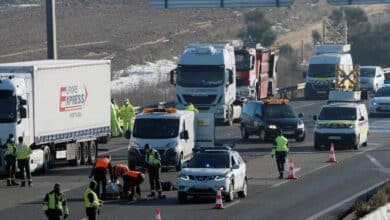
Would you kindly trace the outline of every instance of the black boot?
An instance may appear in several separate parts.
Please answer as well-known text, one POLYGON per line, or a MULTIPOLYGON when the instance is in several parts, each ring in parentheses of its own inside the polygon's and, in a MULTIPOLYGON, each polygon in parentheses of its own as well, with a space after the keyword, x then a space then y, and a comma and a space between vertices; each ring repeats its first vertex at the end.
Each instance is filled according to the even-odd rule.
POLYGON ((32 181, 28 181, 28 186, 31 187, 32 187, 32 181))
POLYGON ((283 172, 280 172, 279 179, 283 179, 283 172))
POLYGON ((7 186, 11 186, 11 180, 7 180, 7 186))
POLYGON ((16 180, 12 180, 11 183, 14 187, 15 186, 20 185, 14 181, 16 180))
POLYGON ((21 186, 21 187, 25 187, 25 181, 22 181, 21 186))

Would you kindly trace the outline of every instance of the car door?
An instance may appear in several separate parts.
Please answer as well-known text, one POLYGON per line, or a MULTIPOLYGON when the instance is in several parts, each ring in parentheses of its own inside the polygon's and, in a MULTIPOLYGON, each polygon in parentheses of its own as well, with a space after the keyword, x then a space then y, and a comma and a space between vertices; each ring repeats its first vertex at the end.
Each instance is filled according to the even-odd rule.
POLYGON ((246 165, 244 161, 241 157, 238 152, 234 152, 234 155, 238 165, 239 165, 238 174, 238 182, 237 182, 239 186, 239 190, 241 190, 243 186, 244 181, 246 176, 246 165))
POLYGON ((240 182, 240 177, 239 168, 237 169, 234 168, 238 165, 238 162, 235 156, 233 155, 235 154, 231 154, 231 162, 232 174, 234 177, 234 191, 238 191, 242 186, 242 184, 240 182))

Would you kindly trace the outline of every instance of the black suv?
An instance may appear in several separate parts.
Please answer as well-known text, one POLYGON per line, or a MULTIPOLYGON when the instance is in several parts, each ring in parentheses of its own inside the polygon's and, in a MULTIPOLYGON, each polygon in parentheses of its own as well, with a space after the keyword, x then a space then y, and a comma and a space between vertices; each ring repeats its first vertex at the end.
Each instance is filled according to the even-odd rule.
POLYGON ((281 129, 286 138, 296 139, 297 142, 302 142, 305 138, 305 130, 302 112, 298 115, 292 107, 288 104, 288 100, 283 100, 275 99, 277 100, 254 101, 250 101, 245 104, 241 116, 241 137, 244 139, 248 139, 250 135, 258 135, 262 142, 274 139, 276 136, 277 129, 281 129))

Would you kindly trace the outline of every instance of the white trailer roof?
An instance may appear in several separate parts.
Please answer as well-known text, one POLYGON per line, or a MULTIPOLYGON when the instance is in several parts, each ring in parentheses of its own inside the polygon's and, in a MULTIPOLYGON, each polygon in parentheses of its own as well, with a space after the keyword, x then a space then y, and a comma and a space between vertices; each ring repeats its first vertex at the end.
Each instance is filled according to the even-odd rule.
POLYGON ((4 63, 0 64, 0 67, 33 67, 41 69, 46 69, 53 68, 61 66, 62 67, 81 66, 85 65, 98 64, 110 64, 110 60, 36 60, 34 61, 29 61, 10 63, 4 63))

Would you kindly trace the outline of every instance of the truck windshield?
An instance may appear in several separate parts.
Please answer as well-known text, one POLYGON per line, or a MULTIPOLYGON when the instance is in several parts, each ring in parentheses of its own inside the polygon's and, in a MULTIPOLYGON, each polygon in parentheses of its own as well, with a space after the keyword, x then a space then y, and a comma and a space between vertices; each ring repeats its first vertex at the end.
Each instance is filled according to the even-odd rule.
POLYGON ((335 77, 335 69, 336 65, 334 64, 310 64, 308 70, 308 76, 311 77, 335 77))
POLYGON ((374 77, 375 75, 375 68, 361 68, 360 71, 360 76, 363 77, 374 77))
POLYGON ((385 77, 384 84, 390 84, 390 74, 386 74, 384 75, 385 77))
POLYGON ((177 77, 177 84, 184 87, 215 87, 223 85, 225 81, 226 75, 224 68, 219 66, 190 66, 180 66, 177 77))
POLYGON ((199 153, 194 155, 194 156, 190 161, 188 165, 188 168, 228 168, 230 167, 229 154, 227 153, 199 153))
POLYGON ((375 97, 390 97, 390 87, 384 87, 380 89, 375 93, 375 97))
POLYGON ((334 108, 332 107, 327 107, 322 109, 319 116, 319 120, 356 120, 356 110, 355 108, 341 107, 334 108))
POLYGON ((291 118, 298 118, 297 114, 291 106, 282 104, 266 104, 268 105, 264 105, 263 112, 263 114, 264 118, 268 119, 272 119, 291 118))
POLYGON ((155 119, 136 119, 135 122, 134 127, 133 136, 138 138, 153 139, 160 139, 173 138, 178 136, 179 126, 179 120, 177 119, 159 119, 153 118, 155 119))
POLYGON ((248 54, 235 54, 236 68, 236 70, 241 71, 246 71, 250 70, 250 55, 248 54))
POLYGON ((17 107, 17 101, 16 96, 13 96, 13 92, 10 90, 0 90, 0 123, 9 123, 14 122, 16 121, 17 113, 16 111, 17 107))

